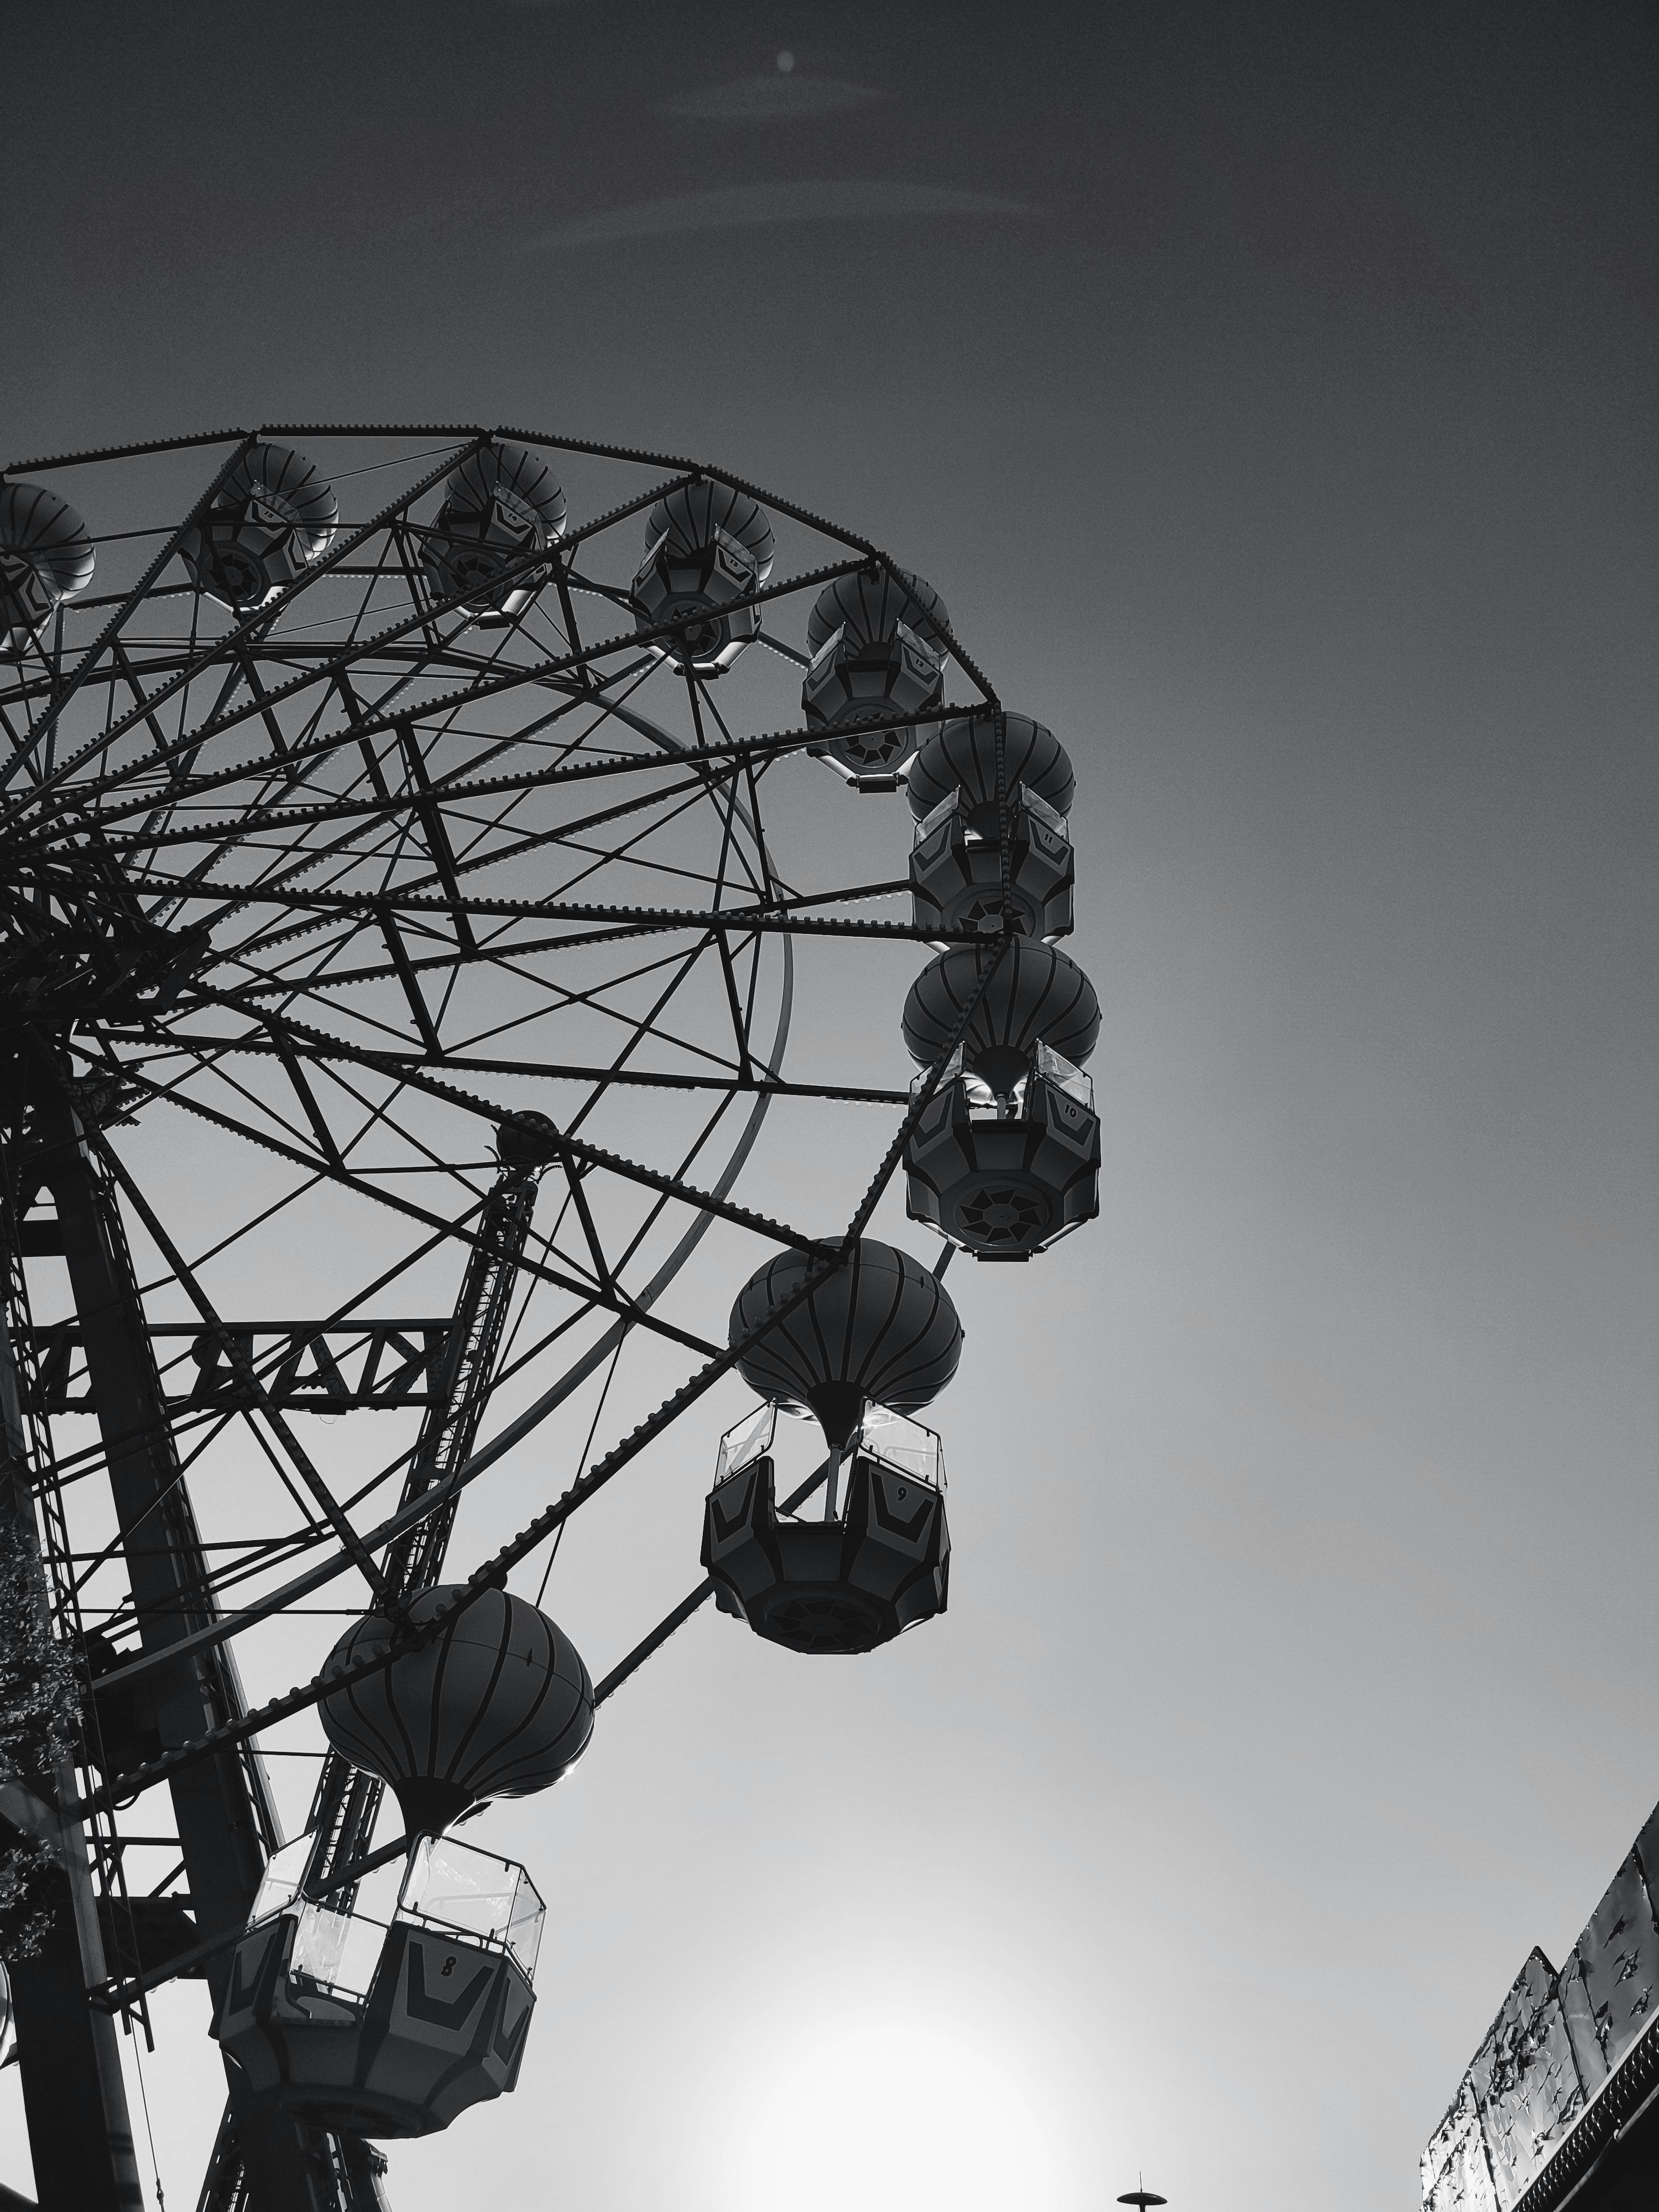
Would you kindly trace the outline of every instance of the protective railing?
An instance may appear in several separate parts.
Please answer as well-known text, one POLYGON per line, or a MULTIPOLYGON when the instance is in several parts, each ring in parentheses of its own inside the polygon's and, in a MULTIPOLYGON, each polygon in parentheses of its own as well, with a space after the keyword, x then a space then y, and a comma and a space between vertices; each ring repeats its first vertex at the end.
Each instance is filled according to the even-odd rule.
MULTIPOLYGON (((1014 1110, 1012 1116, 1005 1115, 991 1086, 964 1066, 963 1048, 959 1045, 945 1063, 938 1087, 942 1092, 956 1083, 962 1084, 971 1117, 977 1119, 1021 1119, 1028 1114, 1031 1078, 1029 1074, 1017 1082, 1008 1097, 1014 1110)), ((1095 1109, 1092 1078, 1046 1044, 1037 1043, 1030 1058, 1035 1076, 1092 1112, 1095 1109)), ((910 1084, 913 1098, 928 1080, 929 1072, 924 1069, 910 1084)))
POLYGON ((288 1970, 334 1995, 366 1998, 378 1968, 390 1927, 403 1922, 454 1934, 481 1948, 510 1952, 527 1978, 532 1978, 544 1918, 544 1904, 523 1867, 447 1836, 421 1838, 406 1862, 373 1870, 350 1888, 318 1900, 305 1899, 300 1889, 313 1839, 306 1834, 283 1847, 269 1862, 251 1914, 249 1926, 284 1912, 297 1922, 288 1970))
MULTIPOLYGON (((1067 819, 1027 785, 1020 782, 1009 793, 1010 811, 1024 809, 1056 834, 1069 840, 1067 819)), ((973 804, 970 795, 959 787, 952 790, 915 824, 913 843, 920 845, 957 811, 968 811, 973 804)), ((994 843, 994 836, 986 836, 970 828, 965 833, 969 843, 994 843)))
MULTIPOLYGON (((865 1455, 931 1487, 943 1491, 946 1481, 942 1443, 936 1432, 886 1407, 869 1406, 846 1458, 865 1455)), ((774 1449, 779 1407, 769 1403, 761 1406, 728 1429, 721 1437, 714 1479, 716 1486, 774 1449)))

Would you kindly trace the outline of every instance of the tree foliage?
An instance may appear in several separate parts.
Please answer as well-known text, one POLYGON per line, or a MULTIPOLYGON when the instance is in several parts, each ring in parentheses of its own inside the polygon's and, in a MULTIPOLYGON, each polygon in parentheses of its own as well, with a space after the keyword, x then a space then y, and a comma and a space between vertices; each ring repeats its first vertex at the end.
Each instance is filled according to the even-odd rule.
MULTIPOLYGON (((0 1515, 0 1784, 15 1780, 35 1788, 73 1748, 79 1724, 79 1696, 76 1668, 70 1651, 52 1637, 38 1602, 38 1564, 15 1521, 0 1515)), ((52 1848, 42 1839, 0 1820, 0 1958, 15 1961, 37 1952, 51 1919, 61 1877, 52 1848)))

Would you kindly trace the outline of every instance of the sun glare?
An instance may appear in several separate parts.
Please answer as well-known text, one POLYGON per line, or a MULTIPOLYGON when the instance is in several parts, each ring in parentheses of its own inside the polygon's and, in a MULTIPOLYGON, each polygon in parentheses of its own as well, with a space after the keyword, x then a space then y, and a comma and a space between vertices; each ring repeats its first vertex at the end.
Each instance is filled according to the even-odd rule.
POLYGON ((849 2024, 787 2039, 757 2069, 732 2132, 738 2212, 844 2212, 854 2204, 864 2212, 1006 2212, 1011 2203, 1037 2212, 1053 2200, 1050 2147, 1036 2087, 1017 2052, 998 2051, 947 2020, 917 2018, 870 2026, 849 2024))

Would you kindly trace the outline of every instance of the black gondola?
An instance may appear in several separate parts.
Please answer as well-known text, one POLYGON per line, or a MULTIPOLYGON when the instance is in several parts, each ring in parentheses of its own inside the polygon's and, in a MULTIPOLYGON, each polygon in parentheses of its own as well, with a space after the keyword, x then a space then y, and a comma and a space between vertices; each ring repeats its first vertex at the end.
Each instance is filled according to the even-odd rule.
POLYGON ((535 2000, 532 1982, 544 1909, 523 1867, 447 1838, 422 1838, 407 1859, 316 1901, 306 1899, 300 1886, 313 1838, 303 1835, 272 1857, 233 1963, 228 1988, 211 2031, 259 2100, 318 2126, 373 2139, 416 2136, 441 2130, 469 2106, 507 2094, 515 2086, 535 2000))
POLYGON ((829 1516, 799 1519, 779 1510, 772 1445, 774 1407, 728 1432, 706 1510, 702 1558, 720 1609, 746 1620, 757 1635, 800 1653, 859 1656, 946 1609, 950 1545, 945 1502, 943 1457, 934 1432, 878 1407, 871 1409, 849 1446, 844 1493, 838 1495, 834 1454, 827 1474, 829 1516))

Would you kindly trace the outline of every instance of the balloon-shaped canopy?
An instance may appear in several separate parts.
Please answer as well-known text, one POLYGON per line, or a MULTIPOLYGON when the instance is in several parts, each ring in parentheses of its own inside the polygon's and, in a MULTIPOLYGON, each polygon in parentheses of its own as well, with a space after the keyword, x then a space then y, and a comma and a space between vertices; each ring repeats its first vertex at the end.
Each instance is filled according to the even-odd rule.
MULTIPOLYGON (((591 1735, 593 1710, 592 1681, 578 1652, 554 1622, 524 1599, 489 1589, 447 1620, 430 1639, 324 1698, 319 1710, 329 1741, 346 1759, 386 1781, 397 1793, 410 1832, 436 1833, 474 1802, 490 1797, 525 1796, 549 1786, 582 1753, 591 1735)), ((383 1650, 394 1632, 387 1619, 372 1614, 361 1620, 335 1647, 324 1675, 383 1650)), ((440 1585, 418 1596, 409 1609, 408 1622, 417 1628, 457 1594, 457 1586, 440 1585)))
POLYGON ((900 581, 884 568, 872 575, 862 570, 839 578, 823 588, 809 616, 806 640, 807 654, 813 659, 839 629, 858 641, 891 640, 902 624, 934 653, 943 653, 950 618, 939 594, 921 578, 907 571, 899 571, 900 581))
POLYGON ((646 545, 648 554, 665 535, 674 548, 689 552, 712 544, 718 531, 743 545, 754 564, 758 582, 764 582, 771 571, 775 550, 774 534, 764 510, 749 495, 724 485, 705 480, 675 489, 654 503, 647 517, 646 545))
POLYGON ((86 590, 94 570, 94 547, 80 514, 52 489, 27 482, 0 483, 0 595, 5 595, 9 580, 6 570, 22 570, 35 587, 23 595, 40 614, 86 590))
MULTIPOLYGON (((812 1411, 833 1448, 845 1450, 870 1403, 907 1413, 928 1404, 953 1377, 960 1357, 963 1333, 955 1309, 939 1281, 908 1254, 868 1237, 860 1241, 850 1260, 760 1337, 738 1361, 738 1371, 757 1394, 787 1407, 812 1411)), ((782 1254, 753 1276, 736 1299, 729 1325, 729 1342, 739 1341, 796 1292, 815 1263, 807 1255, 782 1254)))
MULTIPOLYGON (((920 821, 952 792, 961 792, 972 829, 989 836, 996 836, 996 715, 989 708, 940 724, 922 743, 910 769, 907 792, 914 816, 920 821)), ((1011 799, 1022 782, 1062 816, 1069 811, 1075 792, 1075 777, 1065 749, 1047 727, 1020 714, 1004 714, 1006 788, 1011 799)))
MULTIPOLYGON (((1066 954, 1044 943, 1020 937, 1009 941, 961 1040, 966 1067, 1000 1093, 1006 1093, 1026 1074, 1031 1053, 1040 1042, 1079 1065, 1088 1058, 1097 1040, 1101 1018, 1098 1000, 1088 976, 1066 954)), ((928 1066, 943 1055, 965 1006, 971 1001, 988 965, 999 956, 994 948, 953 947, 935 958, 915 979, 906 999, 901 1024, 906 1046, 918 1063, 928 1066)))
POLYGON ((499 514, 513 532, 539 550, 563 534, 568 508, 563 489, 544 458, 517 444, 504 441, 481 449, 463 461, 445 481, 442 521, 452 527, 471 518, 477 530, 499 514))
POLYGON ((339 506, 331 488, 309 460, 290 448, 264 442, 252 446, 238 462, 214 498, 214 514, 242 513, 258 521, 291 531, 295 552, 301 562, 313 562, 327 549, 337 524, 339 506))

